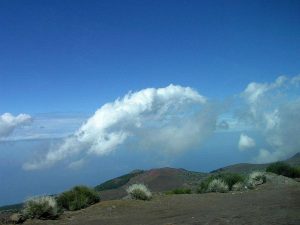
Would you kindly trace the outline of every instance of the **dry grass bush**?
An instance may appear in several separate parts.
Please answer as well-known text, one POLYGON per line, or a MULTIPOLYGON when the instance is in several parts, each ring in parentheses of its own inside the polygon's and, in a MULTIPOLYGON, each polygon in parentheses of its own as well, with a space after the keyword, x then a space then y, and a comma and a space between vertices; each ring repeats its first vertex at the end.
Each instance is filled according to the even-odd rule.
POLYGON ((208 186, 207 191, 210 192, 216 192, 225 193, 229 191, 229 186, 221 179, 215 179, 211 181, 208 186))
POLYGON ((133 184, 127 188, 127 192, 132 199, 141 200, 150 200, 152 198, 152 194, 150 190, 143 184, 133 184))
POLYGON ((58 206, 55 198, 50 196, 44 196, 40 197, 35 197, 30 199, 25 202, 24 208, 22 214, 27 218, 49 219, 54 219, 58 217, 59 213, 58 206))

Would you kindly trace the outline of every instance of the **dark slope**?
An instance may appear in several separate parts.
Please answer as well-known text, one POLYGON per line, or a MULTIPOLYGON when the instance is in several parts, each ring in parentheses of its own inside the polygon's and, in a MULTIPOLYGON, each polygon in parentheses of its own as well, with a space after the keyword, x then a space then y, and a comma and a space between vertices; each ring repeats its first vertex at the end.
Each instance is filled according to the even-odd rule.
MULTIPOLYGON (((225 167, 212 171, 212 173, 219 172, 225 172, 242 173, 248 173, 255 170, 263 170, 267 168, 271 163, 261 164, 239 163, 241 164, 236 164, 225 167)), ((300 166, 300 153, 297 153, 292 157, 288 159, 283 161, 291 165, 292 166, 300 166)))
POLYGON ((101 184, 96 186, 95 189, 97 191, 103 191, 107 190, 116 189, 128 183, 130 179, 144 172, 142 171, 134 171, 130 173, 129 173, 113 179, 107 181, 101 184))

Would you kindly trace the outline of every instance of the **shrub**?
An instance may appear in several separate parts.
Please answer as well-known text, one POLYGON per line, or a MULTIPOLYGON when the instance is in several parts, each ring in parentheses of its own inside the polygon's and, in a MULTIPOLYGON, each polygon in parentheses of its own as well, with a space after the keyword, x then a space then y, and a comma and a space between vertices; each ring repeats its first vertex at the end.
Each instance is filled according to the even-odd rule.
POLYGON ((166 192, 166 194, 191 194, 192 190, 191 192, 191 189, 185 188, 179 188, 166 192))
POLYGON ((58 196, 57 201, 59 206, 65 209, 73 211, 88 207, 88 206, 93 204, 99 202, 100 200, 99 194, 94 190, 88 187, 84 186, 77 186, 68 191, 64 192, 58 196))
POLYGON ((251 173, 250 173, 248 177, 247 183, 247 187, 251 189, 258 185, 262 184, 266 182, 266 177, 264 173, 263 172, 255 171, 251 173))
POLYGON ((201 182, 199 189, 196 191, 199 193, 203 193, 207 192, 208 187, 210 183, 211 182, 215 179, 219 179, 225 182, 228 186, 229 190, 232 190, 233 185, 239 182, 243 183, 245 179, 244 178, 244 177, 238 174, 234 173, 218 173, 220 174, 215 174, 210 176, 201 182))
POLYGON ((237 182, 239 183, 235 183, 232 187, 232 190, 235 191, 241 191, 246 188, 245 187, 244 183, 240 182, 237 182))
POLYGON ((211 181, 208 186, 207 191, 210 192, 219 192, 224 193, 229 191, 229 186, 221 179, 215 179, 211 181))
POLYGON ((281 175, 292 178, 300 177, 300 170, 298 168, 290 166, 289 164, 282 162, 276 162, 271 164, 267 167, 266 172, 271 172, 276 174, 281 175))
POLYGON ((127 188, 127 192, 132 199, 143 200, 150 200, 152 198, 152 194, 150 190, 143 184, 133 184, 127 188))
POLYGON ((300 178, 300 166, 295 166, 297 167, 294 167, 297 172, 296 171, 297 175, 296 178, 300 178))
POLYGON ((215 178, 214 174, 213 176, 210 176, 205 179, 201 182, 200 186, 197 191, 199 193, 203 193, 207 192, 208 187, 210 182, 214 179, 215 179, 215 178))
POLYGON ((23 211, 23 215, 27 218, 50 219, 54 219, 57 218, 59 214, 58 211, 58 207, 55 198, 54 198, 50 196, 43 196, 41 197, 35 197, 28 200, 25 203, 23 211))
POLYGON ((232 190, 233 185, 237 183, 242 182, 240 183, 244 182, 244 177, 238 174, 234 173, 223 173, 219 175, 220 180, 221 178, 228 186, 230 191, 231 190, 232 190))

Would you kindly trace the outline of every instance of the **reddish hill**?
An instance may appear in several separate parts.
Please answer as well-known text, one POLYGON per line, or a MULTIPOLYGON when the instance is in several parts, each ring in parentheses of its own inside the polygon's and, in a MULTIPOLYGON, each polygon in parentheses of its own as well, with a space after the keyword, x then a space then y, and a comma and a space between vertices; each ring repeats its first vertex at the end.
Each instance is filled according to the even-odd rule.
MULTIPOLYGON (((204 173, 188 171, 183 169, 167 168, 160 168, 158 169, 153 169, 146 171, 141 172, 130 178, 128 182, 120 187, 108 190, 101 191, 101 197, 103 200, 114 199, 119 199, 126 196, 126 189, 130 184, 137 183, 142 183, 148 186, 152 191, 157 192, 162 192, 170 190, 181 187, 187 187, 192 188, 199 184, 199 182, 208 174, 204 173)), ((109 182, 114 182, 114 179, 109 182)), ((119 177, 115 179, 120 179, 119 177)))

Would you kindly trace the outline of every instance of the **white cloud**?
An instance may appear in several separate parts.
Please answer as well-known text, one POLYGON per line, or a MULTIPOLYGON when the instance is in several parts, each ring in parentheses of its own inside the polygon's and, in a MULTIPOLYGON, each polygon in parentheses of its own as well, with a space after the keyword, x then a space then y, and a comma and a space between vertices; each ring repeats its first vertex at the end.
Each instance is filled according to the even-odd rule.
MULTIPOLYGON (((46 155, 40 160, 28 162, 24 165, 24 169, 37 169, 54 164, 59 161, 66 159, 71 160, 90 155, 106 155, 121 148, 126 149, 155 151, 155 154, 175 155, 189 149, 198 148, 203 141, 217 128, 217 132, 227 131, 244 131, 249 129, 259 131, 267 141, 269 151, 264 149, 260 151, 257 162, 262 162, 271 160, 279 160, 289 157, 300 150, 300 141, 299 137, 300 131, 300 91, 299 86, 300 80, 299 76, 290 78, 282 76, 270 83, 260 83, 252 82, 247 86, 237 102, 233 101, 230 107, 219 104, 218 108, 192 88, 173 85, 163 88, 150 88, 128 94, 123 97, 101 107, 82 125, 59 145, 51 147, 46 155), (228 111, 220 116, 220 107, 223 113, 225 107, 228 111), (238 113, 235 108, 239 107, 238 113)), ((242 134, 239 141, 239 150, 245 150, 256 146, 255 141, 249 136, 242 134)), ((56 133, 56 125, 51 132, 56 133)), ((70 134, 70 128, 67 133, 70 134)))
POLYGON ((88 117, 86 115, 78 113, 45 113, 41 114, 35 114, 33 122, 28 126, 22 128, 15 131, 14 134, 6 138, 6 140, 12 140, 10 141, 19 140, 42 139, 60 138, 64 138, 72 134, 85 122, 88 117))
POLYGON ((300 131, 300 101, 299 76, 290 78, 281 76, 272 83, 266 83, 262 84, 258 83, 250 83, 242 94, 242 98, 246 101, 246 106, 244 113, 240 114, 240 118, 245 122, 262 132, 265 139, 272 149, 269 151, 265 150, 261 150, 257 158, 257 162, 266 162, 271 160, 281 160, 298 152, 300 148, 300 141, 299 137, 300 131))
POLYGON ((15 129, 19 127, 23 126, 30 123, 32 120, 31 116, 26 114, 20 114, 16 116, 11 115, 13 114, 7 113, 3 113, 5 114, 0 115, 0 139, 3 138, 5 138, 12 134, 15 129))
POLYGON ((258 111, 257 113, 258 107, 258 105, 265 104, 265 97, 272 92, 273 92, 274 95, 276 91, 277 90, 281 88, 287 83, 288 79, 288 78, 284 76, 280 76, 272 83, 259 83, 253 82, 249 84, 248 85, 242 94, 242 96, 246 101, 249 106, 250 112, 253 116, 258 116, 256 115, 260 113, 258 111))
POLYGON ((263 84, 252 82, 247 87, 244 92, 244 96, 245 96, 249 103, 254 104, 258 99, 261 96, 269 89, 269 85, 267 84, 263 84))
POLYGON ((297 87, 300 83, 300 75, 296 76, 291 79, 291 81, 293 85, 297 85, 297 87))
POLYGON ((73 135, 65 139, 63 143, 55 148, 51 149, 42 160, 26 163, 24 169, 31 170, 53 165, 55 163, 66 158, 71 158, 78 154, 89 154, 104 155, 116 150, 126 143, 134 143, 131 145, 140 150, 158 151, 162 153, 175 154, 196 147, 209 135, 215 130, 217 115, 216 110, 212 105, 208 103, 206 98, 190 87, 183 87, 174 85, 170 85, 164 88, 149 88, 136 92, 127 94, 122 98, 106 104, 97 110, 94 115, 87 120, 73 135))
POLYGON ((242 151, 252 148, 254 148, 256 144, 254 140, 255 139, 253 139, 247 135, 242 133, 240 136, 239 142, 238 144, 238 148, 242 151))
POLYGON ((258 156, 255 159, 255 163, 268 163, 272 162, 277 161, 279 156, 278 157, 278 152, 274 154, 269 151, 265 149, 260 149, 258 156))
POLYGON ((68 165, 69 170, 70 169, 77 170, 82 168, 86 162, 85 159, 79 159, 79 160, 72 162, 68 165))

